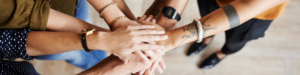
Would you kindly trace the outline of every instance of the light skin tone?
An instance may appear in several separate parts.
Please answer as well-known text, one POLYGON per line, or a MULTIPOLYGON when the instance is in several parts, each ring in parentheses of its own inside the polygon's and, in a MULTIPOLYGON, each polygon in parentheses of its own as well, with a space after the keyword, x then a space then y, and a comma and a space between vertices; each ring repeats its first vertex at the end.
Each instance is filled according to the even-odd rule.
POLYGON ((152 15, 155 17, 153 18, 157 20, 157 24, 163 27, 167 30, 171 30, 174 29, 175 25, 177 22, 177 20, 167 18, 163 13, 161 13, 162 8, 165 6, 171 7, 175 9, 180 15, 183 13, 184 9, 187 4, 189 0, 155 0, 148 10, 145 13, 145 15, 152 15))
MULTIPOLYGON (((119 4, 120 3, 121 5, 119 6, 119 8, 115 5, 110 6, 109 8, 104 11, 102 17, 103 15, 103 18, 109 26, 112 31, 113 31, 118 28, 121 27, 131 25, 140 25, 134 21, 131 21, 134 20, 132 18, 131 16, 128 16, 128 14, 131 15, 130 13, 132 12, 128 11, 125 10, 129 8, 124 7, 120 7, 121 6, 126 6, 123 0, 120 1, 116 0, 115 0, 113 1, 119 4), (123 11, 131 20, 127 19, 129 18, 122 18, 117 21, 114 25, 111 25, 113 20, 118 17, 125 15, 122 13, 123 11)), ((99 12, 97 13, 101 13, 106 6, 113 2, 112 0, 86 0, 99 12)), ((140 51, 136 51, 132 53, 137 54, 144 59, 141 59, 146 61, 145 57, 150 55, 148 54, 153 54, 152 52, 148 50, 149 51, 142 50, 140 51), (143 55, 142 53, 144 53, 144 55, 146 55, 147 56, 142 56, 143 55)), ((127 58, 119 58, 122 60, 126 63, 126 61, 129 59, 127 58)), ((151 58, 158 59, 155 57, 159 57, 156 55, 152 55, 151 58)), ((142 70, 141 74, 143 72, 142 70)), ((153 68, 155 68, 154 66, 153 68)))
MULTIPOLYGON (((238 0, 231 3, 230 4, 234 6, 240 16, 240 23, 242 23, 261 13, 266 10, 271 8, 284 2, 287 2, 284 0, 274 0, 270 1, 266 0, 256 0, 246 1, 238 0), (263 5, 265 6, 260 6, 263 5)), ((205 28, 207 33, 206 33, 205 37, 222 32, 229 29, 230 27, 229 22, 226 15, 222 9, 219 9, 215 11, 200 19, 200 20, 203 24, 210 25, 209 27, 203 27, 205 28), (212 17, 208 18, 210 14, 211 16, 212 17), (204 20, 207 19, 207 20, 205 23, 204 20), (216 27, 218 28, 213 28, 216 27)), ((164 52, 180 45, 197 40, 197 37, 186 37, 182 38, 183 36, 187 36, 191 35, 193 31, 188 29, 191 29, 196 26, 192 24, 190 24, 188 25, 171 31, 167 31, 165 34, 173 38, 168 38, 168 40, 161 41, 157 42, 156 43, 164 45, 165 47, 162 51, 164 52), (174 34, 175 32, 176 34, 176 35, 174 34)), ((77 39, 75 38, 74 37, 78 36, 77 40, 78 38, 79 40, 79 36, 78 34, 76 35, 71 33, 65 32, 63 33, 55 35, 58 37, 65 37, 62 35, 67 34, 71 34, 67 36, 73 36, 72 38, 77 39)), ((122 26, 126 26, 127 25, 117 24, 118 23, 117 21, 116 26, 117 28, 122 26)), ((81 43, 79 44, 74 44, 74 46, 76 46, 81 47, 81 43)), ((74 41, 74 43, 80 42, 81 41, 70 40, 72 39, 69 40, 74 41)), ((50 34, 50 32, 48 33, 40 34, 43 35, 50 34)), ((154 23, 146 22, 148 23, 143 23, 146 24, 152 24, 154 23)), ((29 39, 30 37, 30 34, 34 35, 35 34, 30 33, 28 36, 29 39)), ((39 35, 36 36, 31 38, 39 37, 39 35)), ((49 45, 49 43, 45 44, 48 45, 49 45)), ((122 21, 118 22, 121 23, 122 21)), ((33 46, 35 46, 36 45, 31 45, 33 46)), ((123 20, 126 21, 126 19, 123 20)), ((56 32, 51 33, 52 34, 56 32)), ((53 40, 54 41, 58 39, 53 40)), ((30 45, 26 45, 29 46, 31 46, 30 45)), ((37 39, 32 39, 35 40, 37 39)), ((57 47, 60 48, 62 47, 57 47)))
MULTIPOLYGON (((234 7, 238 14, 240 19, 240 24, 245 22, 246 21, 263 12, 266 10, 283 3, 288 1, 290 0, 275 0, 277 1, 271 0, 273 1, 267 0, 253 0, 249 1, 241 0, 236 0, 238 1, 234 1, 231 3, 230 4, 234 7), (264 5, 265 6, 260 6, 260 5, 264 5)), ((195 24, 192 24, 192 23, 177 29, 169 31, 166 31, 166 35, 168 35, 171 37, 167 39, 169 40, 164 40, 164 42, 156 42, 159 44, 164 44, 166 47, 163 52, 165 52, 180 45, 197 40, 197 33, 195 24)), ((202 17, 200 20, 203 26, 205 31, 206 31, 206 35, 203 37, 207 37, 229 29, 232 28, 229 22, 227 16, 229 16, 225 14, 224 9, 221 9, 221 8, 211 13, 206 16, 202 17)), ((220 49, 216 51, 218 58, 224 58, 226 55, 221 52, 221 49, 220 49)), ((203 41, 207 43, 211 41, 203 41)), ((148 23, 143 23, 146 24, 148 23)))
MULTIPOLYGON (((62 32, 55 32, 37 31, 33 31, 29 33, 26 45, 27 45, 27 51, 30 57, 31 56, 44 55, 60 53, 69 51, 78 50, 82 50, 82 48, 80 38, 79 31, 85 28, 95 27, 98 31, 96 33, 89 36, 88 37, 87 44, 90 49, 94 49, 105 50, 109 52, 111 52, 119 56, 130 56, 130 59, 134 59, 138 60, 136 56, 129 52, 139 50, 143 48, 147 50, 154 49, 152 50, 157 50, 162 49, 162 46, 151 44, 141 44, 141 42, 154 41, 158 39, 165 39, 167 38, 163 35, 154 35, 157 34, 163 34, 163 32, 159 30, 151 30, 155 28, 148 26, 149 27, 141 26, 143 27, 137 26, 130 26, 124 27, 120 29, 115 32, 104 32, 102 31, 107 31, 109 30, 92 25, 81 20, 56 11, 51 9, 50 12, 47 26, 47 30, 58 31, 64 31, 62 32), (119 43, 108 41, 109 40, 119 40, 123 42, 125 44, 127 40, 127 44, 126 45, 118 46, 119 43), (122 34, 124 38, 112 38, 115 37, 120 37, 122 34), (137 29, 149 29, 147 30, 135 30, 137 29), (138 40, 128 40, 130 39, 140 39, 138 40), (112 45, 118 45, 117 47, 112 45), (51 44, 51 43, 55 43, 56 44, 51 44), (122 52, 123 49, 123 54, 122 52)), ((143 58, 138 59, 145 62, 148 60, 145 57, 143 58), (147 60, 142 60, 142 59, 146 59, 147 60)), ((141 58, 141 55, 137 55, 140 56, 141 58)), ((149 55, 152 56, 154 55, 149 55)))
MULTIPOLYGON (((244 22, 269 9, 273 7, 288 1, 290 0, 237 0, 230 3, 236 10, 238 14, 240 19, 240 23, 244 23, 244 22)), ((187 25, 173 30, 167 31, 164 33, 170 37, 166 40, 158 42, 156 43, 162 44, 166 46, 166 48, 164 48, 162 52, 165 52, 171 49, 186 43, 196 41, 197 39, 197 31, 195 31, 196 26, 194 26, 196 25, 192 23, 187 25)), ((201 22, 203 26, 205 31, 206 31, 206 35, 203 37, 207 37, 230 29, 230 24, 228 20, 227 16, 222 8, 220 8, 198 20, 202 21, 201 22)), ((145 22, 142 24, 148 24, 151 22, 145 22)))
POLYGON ((123 75, 131 73, 135 73, 141 70, 143 70, 149 68, 154 61, 155 60, 150 60, 150 63, 144 64, 134 61, 129 60, 127 64, 124 64, 118 57, 111 55, 89 69, 77 75, 123 75))

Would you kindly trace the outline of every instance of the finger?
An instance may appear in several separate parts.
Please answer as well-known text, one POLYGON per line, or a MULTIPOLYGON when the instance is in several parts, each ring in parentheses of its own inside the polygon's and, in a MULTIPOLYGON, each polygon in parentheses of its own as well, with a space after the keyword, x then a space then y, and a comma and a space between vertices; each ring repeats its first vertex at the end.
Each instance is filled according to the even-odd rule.
POLYGON ((164 48, 164 46, 163 45, 159 45, 145 44, 136 44, 133 48, 132 46, 133 49, 140 50, 160 50, 164 48))
POLYGON ((156 23, 156 19, 153 19, 149 22, 156 23))
POLYGON ((154 68, 155 70, 158 65, 159 61, 160 60, 156 60, 152 65, 150 69, 150 71, 154 72, 152 71, 154 71, 154 68))
POLYGON ((137 17, 138 22, 141 18, 142 17, 137 17))
POLYGON ((154 50, 143 50, 144 55, 145 55, 149 58, 150 58, 151 61, 156 60, 157 60, 157 59, 159 55, 160 54, 156 54, 152 51, 154 50))
POLYGON ((144 15, 138 20, 140 21, 144 21, 147 17, 148 16, 144 15))
POLYGON ((163 71, 161 67, 159 66, 156 67, 156 71, 158 71, 161 75, 163 72, 163 71))
POLYGON ((141 30, 150 29, 154 29, 156 27, 152 25, 131 25, 127 27, 127 30, 141 30))
POLYGON ((144 21, 146 21, 150 22, 150 21, 153 17, 153 15, 149 15, 144 21))
POLYGON ((128 60, 126 59, 119 59, 122 60, 123 63, 126 64, 128 63, 128 60))
POLYGON ((159 63, 162 68, 165 69, 166 67, 166 65, 162 57, 159 58, 159 63))
POLYGON ((154 34, 164 34, 166 32, 163 30, 137 30, 130 32, 135 35, 141 35, 154 34))
POLYGON ((146 64, 147 63, 151 61, 140 51, 135 51, 134 54, 135 54, 139 57, 138 58, 137 60, 142 63, 146 64))
POLYGON ((143 75, 146 70, 143 70, 139 72, 139 75, 143 75))
MULTIPOLYGON (((143 42, 147 42, 156 41, 165 40, 169 37, 166 35, 144 35, 142 36, 136 36, 134 39, 138 42, 142 41, 143 42)), ((150 49, 145 49, 148 50, 150 49)), ((142 50, 143 50, 143 49, 142 48, 142 50)), ((152 50, 152 49, 151 48, 151 50, 152 50)))
POLYGON ((144 74, 145 75, 153 75, 154 73, 155 72, 151 72, 150 69, 147 69, 144 74))

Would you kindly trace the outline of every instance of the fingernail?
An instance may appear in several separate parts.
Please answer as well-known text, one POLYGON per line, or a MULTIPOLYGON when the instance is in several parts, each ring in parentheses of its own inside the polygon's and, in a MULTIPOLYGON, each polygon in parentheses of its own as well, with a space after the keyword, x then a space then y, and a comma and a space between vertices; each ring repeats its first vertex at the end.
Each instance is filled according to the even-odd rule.
POLYGON ((162 55, 165 55, 165 53, 162 53, 162 55))
POLYGON ((159 53, 161 53, 161 50, 155 50, 159 53))
POLYGON ((167 39, 168 37, 166 34, 163 38, 167 39))
POLYGON ((144 73, 140 72, 138 73, 141 75, 144 73))
POLYGON ((164 46, 159 47, 162 48, 164 48, 164 46))
POLYGON ((157 71, 161 74, 162 74, 162 71, 157 71))
POLYGON ((147 16, 145 15, 141 16, 144 18, 147 16))
POLYGON ((165 33, 165 31, 160 31, 160 33, 165 33))

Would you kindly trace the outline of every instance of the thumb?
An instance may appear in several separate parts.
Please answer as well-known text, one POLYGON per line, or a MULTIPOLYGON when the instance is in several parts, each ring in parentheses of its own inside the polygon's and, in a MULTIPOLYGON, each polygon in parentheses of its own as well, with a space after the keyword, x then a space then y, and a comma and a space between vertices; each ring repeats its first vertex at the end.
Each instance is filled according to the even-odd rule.
POLYGON ((125 64, 129 63, 128 62, 128 60, 126 59, 119 59, 125 64))

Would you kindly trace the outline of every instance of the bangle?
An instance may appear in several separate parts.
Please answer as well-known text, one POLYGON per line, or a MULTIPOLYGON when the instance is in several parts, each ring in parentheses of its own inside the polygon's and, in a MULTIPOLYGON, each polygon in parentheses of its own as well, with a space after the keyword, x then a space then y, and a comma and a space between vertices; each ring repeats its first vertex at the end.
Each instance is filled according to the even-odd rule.
POLYGON ((116 18, 115 18, 109 26, 113 27, 116 22, 120 19, 122 18, 126 18, 126 16, 121 16, 116 18))
POLYGON ((114 5, 118 6, 118 4, 116 3, 111 3, 109 4, 104 8, 100 14, 100 18, 103 18, 102 15, 106 9, 112 5, 114 5))
POLYGON ((194 22, 196 25, 198 33, 198 40, 195 42, 200 43, 201 42, 206 32, 204 31, 200 21, 197 19, 195 19, 194 22))

